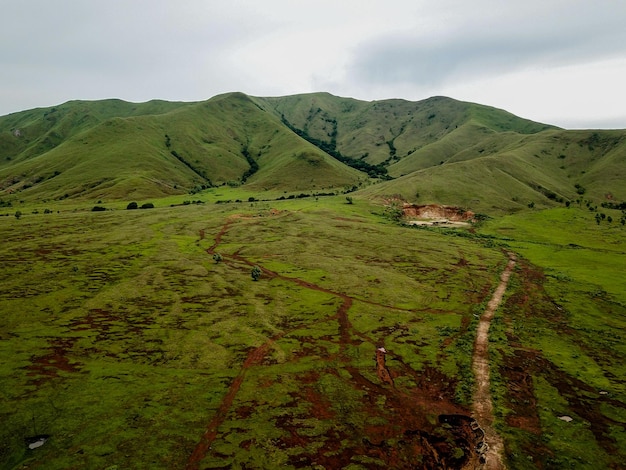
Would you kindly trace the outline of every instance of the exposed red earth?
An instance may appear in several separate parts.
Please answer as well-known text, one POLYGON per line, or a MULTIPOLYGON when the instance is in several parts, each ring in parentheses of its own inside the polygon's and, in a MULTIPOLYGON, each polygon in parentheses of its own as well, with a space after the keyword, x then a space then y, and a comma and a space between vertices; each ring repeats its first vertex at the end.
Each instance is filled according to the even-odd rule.
POLYGON ((427 205, 418 205, 406 203, 403 203, 402 210, 405 217, 409 219, 430 219, 437 220, 444 219, 455 222, 472 222, 476 215, 471 211, 467 211, 457 207, 431 204, 427 205))

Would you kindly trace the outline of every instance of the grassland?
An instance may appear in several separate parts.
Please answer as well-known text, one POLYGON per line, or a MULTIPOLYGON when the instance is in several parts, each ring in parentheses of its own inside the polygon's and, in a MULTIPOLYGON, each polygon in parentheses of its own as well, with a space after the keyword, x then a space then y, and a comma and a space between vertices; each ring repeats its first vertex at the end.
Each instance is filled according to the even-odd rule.
POLYGON ((119 100, 75 101, 48 108, 35 109, 0 117, 0 206, 25 202, 79 200, 126 200, 179 196, 210 188, 243 186, 256 195, 266 192, 342 192, 370 185, 368 198, 398 194, 410 202, 455 204, 480 213, 507 213, 529 207, 550 208, 577 200, 582 194, 594 200, 626 201, 623 182, 626 175, 623 155, 626 147, 625 131, 568 131, 521 118, 501 110, 438 96, 414 103, 400 99, 367 102, 320 93, 271 98, 250 97, 242 93, 227 93, 196 104, 159 101, 128 103, 119 100))
POLYGON ((497 428, 504 440, 510 468, 618 468, 625 458, 624 331, 626 327, 626 303, 621 277, 626 261, 623 249, 626 230, 616 222, 597 225, 591 212, 577 208, 531 211, 489 220, 477 232, 407 228, 384 218, 382 208, 357 197, 352 205, 343 196, 231 203, 216 201, 249 201, 245 188, 216 188, 194 196, 204 204, 183 204, 186 195, 154 200, 155 210, 124 210, 126 202, 107 203, 108 212, 91 212, 88 202, 63 201, 44 214, 40 205, 21 205, 22 217, 0 217, 2 273, 0 337, 0 468, 248 468, 378 468, 435 467, 437 459, 456 469, 472 455, 471 442, 461 429, 441 421, 441 416, 469 415, 473 386, 471 359, 477 314, 482 312, 508 259, 503 249, 517 252, 519 262, 491 331, 492 389, 497 428), (377 377, 375 351, 384 346, 392 385, 377 377), (39 435, 51 436, 42 447, 29 450, 24 439, 39 435), (256 264, 263 272, 255 283, 249 273, 256 264))

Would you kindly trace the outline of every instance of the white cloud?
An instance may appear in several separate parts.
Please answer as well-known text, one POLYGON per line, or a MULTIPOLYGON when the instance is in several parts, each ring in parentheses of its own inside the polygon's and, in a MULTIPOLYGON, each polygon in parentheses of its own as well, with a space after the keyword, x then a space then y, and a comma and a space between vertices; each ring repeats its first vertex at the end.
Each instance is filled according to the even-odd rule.
POLYGON ((626 57, 626 3, 609 0, 527 0, 523 2, 444 0, 437 2, 422 0, 341 0, 264 0, 233 0, 226 2, 215 0, 102 0, 86 2, 79 0, 22 0, 4 4, 0 23, 0 114, 69 100, 117 97, 135 102, 151 99, 202 100, 226 91, 240 91, 261 96, 323 91, 364 99, 404 98, 416 100, 439 94, 485 103, 540 121, 561 123, 614 122, 619 116, 619 83, 626 80, 620 60, 626 57), (609 71, 612 79, 603 78, 609 71))

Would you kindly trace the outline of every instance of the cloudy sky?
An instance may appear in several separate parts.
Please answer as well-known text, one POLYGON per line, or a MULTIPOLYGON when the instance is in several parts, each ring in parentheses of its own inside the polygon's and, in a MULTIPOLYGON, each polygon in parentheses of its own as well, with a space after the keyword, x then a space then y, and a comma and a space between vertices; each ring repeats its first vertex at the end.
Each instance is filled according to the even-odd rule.
POLYGON ((365 100, 400 98, 417 101, 437 94, 493 106, 527 118, 568 128, 626 128, 626 1, 617 0, 181 0, 2 0, 0 7, 0 115, 31 108, 55 105, 69 100, 117 98, 140 103, 154 98, 197 102, 227 91, 241 91, 254 96, 277 96, 318 91, 365 100))

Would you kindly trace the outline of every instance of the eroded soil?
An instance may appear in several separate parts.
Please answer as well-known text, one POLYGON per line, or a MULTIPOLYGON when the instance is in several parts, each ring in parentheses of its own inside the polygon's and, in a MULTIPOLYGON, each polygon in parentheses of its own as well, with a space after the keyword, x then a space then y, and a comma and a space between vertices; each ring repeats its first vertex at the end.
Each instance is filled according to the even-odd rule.
POLYGON ((438 226, 443 227, 457 227, 468 226, 474 221, 475 213, 457 207, 437 205, 435 204, 421 205, 410 204, 406 202, 402 204, 402 212, 407 224, 412 225, 438 226))

